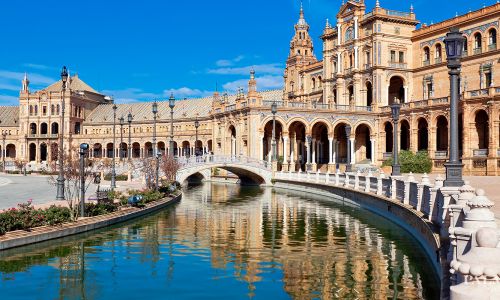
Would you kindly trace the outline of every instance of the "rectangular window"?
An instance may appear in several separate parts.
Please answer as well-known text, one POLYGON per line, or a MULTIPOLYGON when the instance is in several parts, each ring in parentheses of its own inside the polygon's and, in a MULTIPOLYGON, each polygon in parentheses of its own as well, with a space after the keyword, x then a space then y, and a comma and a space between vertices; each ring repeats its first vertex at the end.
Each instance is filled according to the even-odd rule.
POLYGON ((391 50, 391 62, 396 62, 396 52, 393 50, 391 50))
POLYGON ((492 73, 490 72, 486 73, 485 74, 485 84, 486 84, 485 88, 489 88, 491 86, 492 82, 492 73))
POLYGON ((46 116, 47 114, 47 107, 46 106, 42 106, 42 110, 43 116, 46 116))
POLYGON ((400 63, 404 63, 405 59, 404 58, 404 52, 400 51, 399 54, 399 61, 400 63))
POLYGON ((427 83, 427 98, 429 99, 433 97, 433 86, 432 82, 428 82, 430 83, 427 83))

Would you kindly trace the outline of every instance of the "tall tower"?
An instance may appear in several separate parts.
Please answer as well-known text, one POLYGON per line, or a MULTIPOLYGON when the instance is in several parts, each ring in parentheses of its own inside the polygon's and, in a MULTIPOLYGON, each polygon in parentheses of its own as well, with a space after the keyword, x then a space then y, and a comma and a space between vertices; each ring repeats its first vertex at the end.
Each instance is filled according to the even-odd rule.
POLYGON ((309 33, 309 26, 304 17, 304 10, 301 4, 299 20, 295 26, 295 34, 292 39, 290 45, 290 50, 286 65, 284 77, 285 79, 285 93, 289 93, 285 97, 292 97, 301 91, 302 84, 299 73, 304 67, 312 63, 315 63, 317 60, 313 52, 313 43, 309 33))
POLYGON ((29 82, 26 72, 22 81, 22 88, 21 92, 28 93, 29 93, 29 86, 30 80, 29 82))

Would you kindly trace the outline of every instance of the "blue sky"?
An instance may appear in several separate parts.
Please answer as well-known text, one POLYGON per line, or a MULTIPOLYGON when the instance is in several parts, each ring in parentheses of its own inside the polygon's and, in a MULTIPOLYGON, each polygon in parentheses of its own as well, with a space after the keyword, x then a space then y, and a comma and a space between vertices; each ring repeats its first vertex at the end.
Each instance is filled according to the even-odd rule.
MULTIPOLYGON (((22 1, 2 1, 0 12, 0 105, 17 105, 19 89, 24 72, 28 73, 31 83, 31 91, 43 88, 58 79, 61 66, 67 64, 72 74, 77 72, 82 79, 102 93, 114 96, 119 103, 151 100, 168 96, 172 90, 177 98, 206 96, 214 92, 217 83, 220 90, 234 92, 239 86, 246 87, 249 71, 253 66, 257 73, 258 86, 259 90, 281 88, 283 71, 300 5, 300 0, 262 0, 244 1, 214 0, 210 1, 192 0, 176 1, 166 0, 118 1, 91 0, 81 1, 26 0, 22 1)), ((409 12, 410 3, 414 5, 417 18, 423 23, 437 22, 481 7, 493 4, 496 0, 478 1, 418 0, 412 1, 380 0, 382 7, 409 12)), ((327 17, 333 25, 342 0, 304 0, 306 19, 310 25, 317 57, 321 59, 321 42, 320 37, 327 17)), ((365 2, 369 12, 375 4, 375 0, 365 2)))

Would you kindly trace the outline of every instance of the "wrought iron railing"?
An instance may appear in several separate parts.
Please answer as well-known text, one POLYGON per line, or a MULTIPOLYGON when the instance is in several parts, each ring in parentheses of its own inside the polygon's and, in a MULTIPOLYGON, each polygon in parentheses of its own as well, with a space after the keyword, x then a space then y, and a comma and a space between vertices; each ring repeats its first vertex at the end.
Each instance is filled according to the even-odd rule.
POLYGON ((437 159, 446 159, 448 155, 448 151, 444 150, 445 151, 439 150, 437 151, 435 151, 434 156, 437 159))
POLYGON ((473 157, 487 157, 488 155, 488 149, 473 149, 473 157))

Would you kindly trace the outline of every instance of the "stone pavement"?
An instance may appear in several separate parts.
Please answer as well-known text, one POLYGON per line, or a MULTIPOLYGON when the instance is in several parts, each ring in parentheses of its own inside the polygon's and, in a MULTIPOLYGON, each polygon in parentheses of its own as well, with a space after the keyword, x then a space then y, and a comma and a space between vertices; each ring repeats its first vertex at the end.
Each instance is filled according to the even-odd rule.
MULTIPOLYGON (((44 207, 53 204, 62 205, 66 205, 66 201, 55 201, 56 191, 56 187, 48 182, 50 176, 32 175, 25 176, 19 175, 0 174, 0 210, 16 207, 18 203, 26 202, 31 199, 34 205, 38 207, 44 207)), ((139 182, 130 182, 132 183, 118 181, 117 184, 118 185, 117 190, 122 191, 129 189, 141 189, 143 185, 139 182)), ((87 197, 94 197, 95 195, 96 186, 92 184, 86 192, 87 197)), ((100 188, 109 188, 109 182, 103 182, 100 188)))

